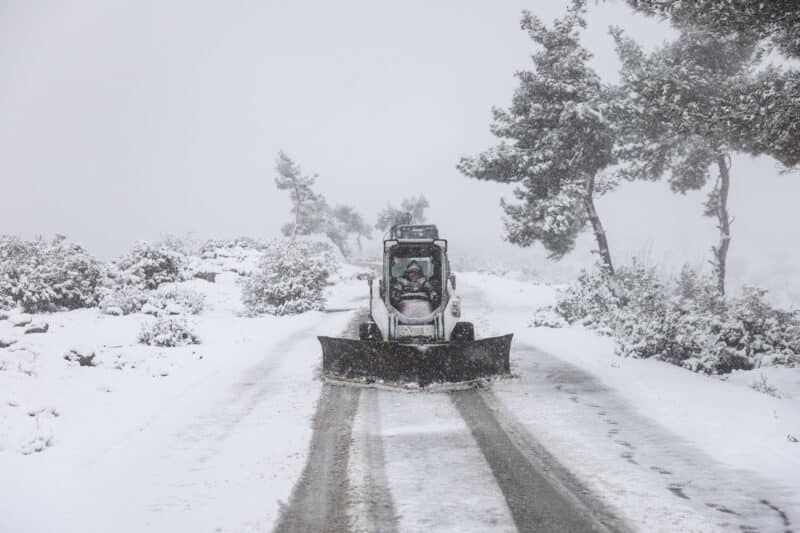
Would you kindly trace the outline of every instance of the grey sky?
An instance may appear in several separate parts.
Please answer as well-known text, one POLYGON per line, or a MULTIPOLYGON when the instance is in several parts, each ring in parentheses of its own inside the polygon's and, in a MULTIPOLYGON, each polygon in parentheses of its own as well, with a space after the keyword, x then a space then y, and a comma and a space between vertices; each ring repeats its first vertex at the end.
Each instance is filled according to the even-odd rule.
MULTIPOLYGON (((476 253, 481 248, 539 265, 543 254, 502 244, 499 199, 506 187, 465 179, 454 169, 459 156, 475 154, 496 142, 488 130, 491 105, 507 106, 516 83, 512 72, 528 66, 532 44, 519 28, 520 11, 527 8, 548 22, 563 12, 566 2, 368 2, 54 1, 0 0, 0 232, 24 235, 64 233, 105 258, 122 252, 133 240, 190 231, 201 237, 239 235, 272 236, 288 218, 288 195, 276 190, 272 181, 274 157, 282 147, 309 172, 320 173, 318 188, 332 203, 353 204, 370 219, 388 200, 423 191, 431 202, 430 216, 459 249, 476 253)), ((731 206, 735 219, 730 276, 741 281, 771 279, 800 288, 795 271, 800 254, 783 246, 797 237, 793 203, 800 192, 796 175, 778 176, 777 166, 767 158, 734 160, 731 206)), ((599 203, 614 253, 620 259, 643 252, 671 268, 683 262, 704 263, 716 232, 713 221, 702 217, 702 194, 676 197, 662 184, 628 184, 599 203)), ((671 36, 667 26, 634 14, 621 2, 591 4, 586 42, 595 53, 595 66, 606 80, 615 80, 618 66, 607 31, 608 24, 618 24, 649 47, 671 36)), ((585 238, 566 266, 585 263, 590 241, 585 238)))

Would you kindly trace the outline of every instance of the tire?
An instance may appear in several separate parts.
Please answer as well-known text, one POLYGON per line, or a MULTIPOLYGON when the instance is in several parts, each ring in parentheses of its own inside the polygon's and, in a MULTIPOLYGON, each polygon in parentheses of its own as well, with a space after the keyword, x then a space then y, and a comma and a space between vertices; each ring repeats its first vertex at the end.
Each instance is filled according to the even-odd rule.
POLYGON ((470 322, 458 322, 453 329, 451 335, 451 340, 457 342, 470 342, 475 340, 475 333, 473 324, 470 322))
POLYGON ((372 322, 359 323, 359 340, 381 340, 382 336, 380 331, 376 323, 372 322))

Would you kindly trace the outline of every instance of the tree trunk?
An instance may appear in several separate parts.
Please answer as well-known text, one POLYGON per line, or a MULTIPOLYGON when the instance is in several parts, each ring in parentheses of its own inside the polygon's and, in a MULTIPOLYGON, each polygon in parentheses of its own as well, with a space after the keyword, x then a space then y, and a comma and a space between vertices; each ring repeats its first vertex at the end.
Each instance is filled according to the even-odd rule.
POLYGON ((730 186, 730 167, 727 162, 725 155, 721 154, 717 156, 717 163, 720 175, 720 185, 718 199, 718 203, 716 212, 719 224, 720 238, 718 246, 712 248, 714 255, 714 269, 717 279, 717 286, 718 290, 721 295, 725 295, 726 262, 731 239, 730 232, 730 219, 727 205, 730 186))
POLYGON ((594 235, 597 242, 604 269, 609 275, 614 276, 614 270, 606 235, 601 221, 594 205, 593 197, 595 182, 595 175, 592 175, 586 179, 586 190, 583 200, 587 216, 592 226, 594 235))
POLYGON ((294 226, 291 238, 291 242, 295 241, 298 227, 299 223, 301 199, 299 187, 298 187, 296 181, 294 185, 295 191, 295 197, 296 201, 295 210, 295 215, 294 226))

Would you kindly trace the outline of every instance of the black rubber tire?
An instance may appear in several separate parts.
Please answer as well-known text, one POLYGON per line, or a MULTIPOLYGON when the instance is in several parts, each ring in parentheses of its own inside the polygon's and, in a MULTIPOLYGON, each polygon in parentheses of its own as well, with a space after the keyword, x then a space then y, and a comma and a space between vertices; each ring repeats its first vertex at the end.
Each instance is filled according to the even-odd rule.
POLYGON ((379 329, 376 323, 372 322, 365 322, 359 324, 359 340, 381 340, 381 334, 379 329))
POLYGON ((451 335, 451 340, 456 342, 473 341, 475 340, 475 336, 474 325, 470 322, 458 322, 453 329, 451 335))

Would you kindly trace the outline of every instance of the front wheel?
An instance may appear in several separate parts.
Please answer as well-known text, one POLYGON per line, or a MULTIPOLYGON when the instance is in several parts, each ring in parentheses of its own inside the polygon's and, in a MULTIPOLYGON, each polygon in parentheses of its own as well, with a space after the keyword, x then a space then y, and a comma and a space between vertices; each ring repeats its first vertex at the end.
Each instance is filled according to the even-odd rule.
POLYGON ((382 340, 382 336, 380 331, 375 322, 367 322, 359 324, 359 340, 382 340))
POLYGON ((456 342, 473 341, 475 340, 475 336, 474 327, 472 323, 468 322, 457 322, 455 326, 452 331, 451 340, 456 342))

